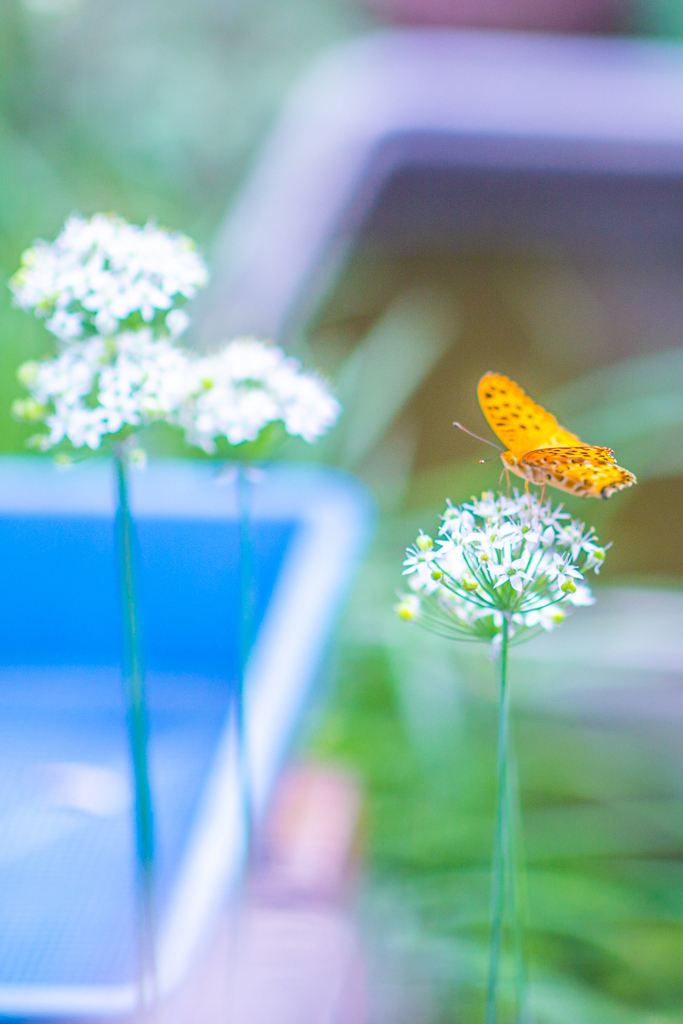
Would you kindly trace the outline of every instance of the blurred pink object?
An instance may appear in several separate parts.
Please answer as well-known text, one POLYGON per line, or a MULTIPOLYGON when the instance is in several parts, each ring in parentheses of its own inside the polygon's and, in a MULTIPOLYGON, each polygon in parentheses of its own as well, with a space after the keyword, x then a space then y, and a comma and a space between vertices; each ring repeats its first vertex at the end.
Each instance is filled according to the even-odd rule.
POLYGON ((620 0, 366 0, 367 5, 377 17, 393 23, 415 25, 432 25, 570 32, 609 32, 618 28, 624 17, 624 3, 620 0))
MULTIPOLYGON (((169 1024, 368 1024, 364 958, 356 923, 349 905, 357 869, 357 839, 362 800, 357 784, 343 772, 317 763, 289 767, 278 783, 260 839, 259 850, 243 900, 226 910, 214 937, 198 960, 193 974, 163 1006, 158 1021, 169 1024)), ((120 1024, 155 1024, 151 1020, 135 1019, 120 1024)))

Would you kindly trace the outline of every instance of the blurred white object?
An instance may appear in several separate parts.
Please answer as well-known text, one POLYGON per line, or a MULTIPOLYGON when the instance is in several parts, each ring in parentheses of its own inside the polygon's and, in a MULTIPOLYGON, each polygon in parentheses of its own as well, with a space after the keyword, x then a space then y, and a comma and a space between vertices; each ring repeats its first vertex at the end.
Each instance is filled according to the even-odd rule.
POLYGON ((131 796, 130 787, 127 780, 121 773, 96 765, 77 763, 56 763, 39 766, 36 770, 40 795, 50 805, 58 808, 71 809, 101 817, 112 817, 123 813, 129 808, 131 796))
POLYGON ((598 240, 609 254, 623 253, 625 231, 634 251, 642 248, 639 230, 662 239, 667 253, 683 233, 680 216, 683 158, 683 47, 646 41, 449 30, 389 30, 343 45, 317 63, 292 93, 256 167, 219 234, 211 287, 198 302, 196 340, 206 347, 218 336, 253 332, 283 341, 297 332, 316 309, 364 230, 386 185, 399 171, 438 168, 451 173, 508 174, 517 181, 521 174, 572 175, 541 201, 537 180, 528 184, 520 202, 491 185, 485 196, 472 195, 471 184, 450 180, 436 199, 427 189, 419 205, 405 198, 414 225, 423 221, 458 229, 460 244, 514 244, 518 233, 534 220, 543 244, 563 248, 565 241, 598 240), (632 192, 643 181, 639 215, 632 192), (602 183, 597 208, 593 210, 596 183, 602 183), (660 189, 654 201, 647 195, 650 188, 660 189))

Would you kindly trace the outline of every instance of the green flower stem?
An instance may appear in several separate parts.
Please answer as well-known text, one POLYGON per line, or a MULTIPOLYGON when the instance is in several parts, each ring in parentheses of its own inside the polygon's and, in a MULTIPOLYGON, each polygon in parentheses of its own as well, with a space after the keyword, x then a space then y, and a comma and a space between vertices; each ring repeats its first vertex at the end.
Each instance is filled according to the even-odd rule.
POLYGON ((506 866, 509 862, 509 841, 510 837, 509 820, 508 762, 509 708, 509 693, 507 683, 507 666, 509 627, 509 617, 504 613, 501 635, 500 662, 500 699, 498 740, 496 821, 493 856, 492 901, 491 909, 492 925, 489 968, 486 993, 485 1024, 497 1024, 498 988, 506 897, 506 866))
POLYGON ((251 520, 251 488, 247 470, 240 461, 237 465, 236 481, 239 527, 239 580, 240 620, 238 677, 235 689, 234 703, 238 774, 243 817, 246 855, 249 856, 252 838, 253 818, 249 757, 246 739, 244 708, 246 670, 252 641, 253 623, 253 550, 251 520))
POLYGON ((138 996, 141 1009, 155 1004, 157 994, 155 952, 154 890, 154 840, 153 817, 147 753, 148 723, 135 592, 133 546, 133 528, 128 499, 125 441, 116 447, 114 457, 117 487, 116 535, 122 600, 123 630, 123 677, 126 707, 126 716, 134 775, 134 799, 137 864, 137 886, 138 996))
POLYGON ((524 920, 526 916, 526 878, 521 830, 521 818, 517 769, 512 744, 508 752, 507 814, 509 838, 507 849, 507 904, 509 916, 512 922, 515 984, 516 1024, 529 1024, 529 1010, 527 998, 528 986, 528 972, 524 947, 524 920))

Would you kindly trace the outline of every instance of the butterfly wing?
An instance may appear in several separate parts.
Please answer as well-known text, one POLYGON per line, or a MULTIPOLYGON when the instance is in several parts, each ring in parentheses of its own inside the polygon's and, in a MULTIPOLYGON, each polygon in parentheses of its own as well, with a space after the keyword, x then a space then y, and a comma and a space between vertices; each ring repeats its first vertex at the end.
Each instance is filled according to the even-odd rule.
POLYGON ((633 474, 617 465, 613 452, 610 448, 577 444, 579 445, 543 447, 526 453, 521 460, 522 467, 528 467, 530 477, 535 483, 551 485, 583 497, 608 497, 613 493, 635 483, 636 479, 633 474))
POLYGON ((576 445, 581 443, 578 437, 561 427, 553 415, 531 400, 519 386, 504 375, 488 372, 481 379, 478 386, 478 396, 481 407, 492 429, 499 438, 518 459, 527 452, 546 446, 576 445))

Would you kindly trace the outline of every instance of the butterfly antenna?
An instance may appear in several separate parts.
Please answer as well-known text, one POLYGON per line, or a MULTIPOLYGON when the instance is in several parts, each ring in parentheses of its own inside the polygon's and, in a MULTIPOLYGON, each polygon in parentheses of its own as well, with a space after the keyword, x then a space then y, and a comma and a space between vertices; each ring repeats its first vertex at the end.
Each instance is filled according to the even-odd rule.
POLYGON ((476 439, 492 446, 501 452, 505 450, 493 442, 492 442, 477 435, 468 429, 458 422, 454 422, 453 425, 469 435, 476 439))

